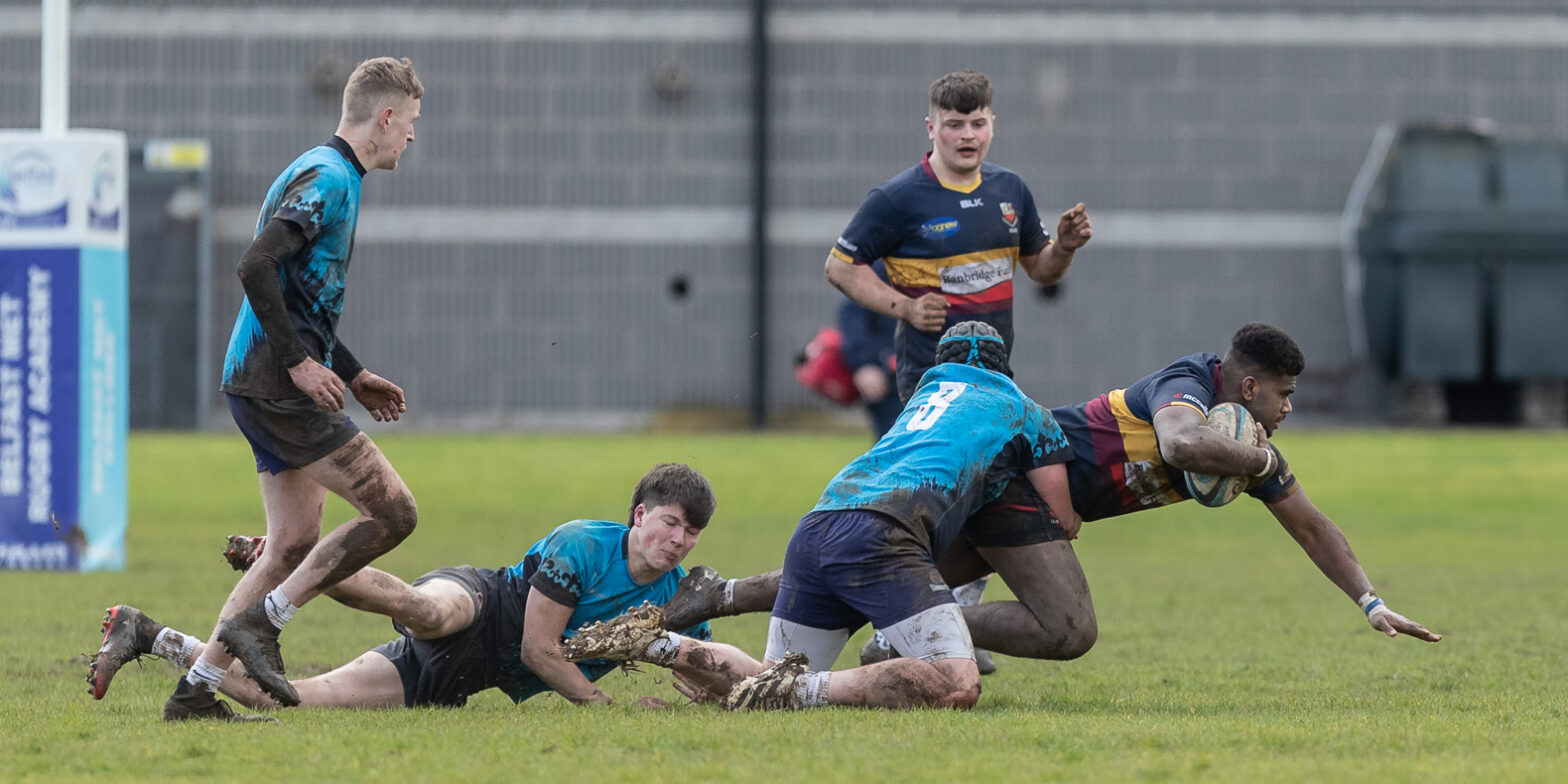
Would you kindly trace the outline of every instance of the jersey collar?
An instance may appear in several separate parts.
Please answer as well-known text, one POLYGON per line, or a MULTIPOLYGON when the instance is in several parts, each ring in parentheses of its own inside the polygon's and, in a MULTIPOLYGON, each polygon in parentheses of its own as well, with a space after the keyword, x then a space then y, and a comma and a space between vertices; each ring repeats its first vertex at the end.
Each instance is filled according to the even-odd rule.
POLYGON ((929 160, 933 151, 927 150, 922 158, 921 167, 924 173, 944 189, 966 194, 971 193, 979 187, 983 181, 983 171, 969 186, 953 186, 942 181, 931 166, 929 160))
POLYGON ((367 172, 360 162, 351 146, 347 141, 336 135, 325 145, 340 153, 346 160, 352 164, 362 178, 367 172))

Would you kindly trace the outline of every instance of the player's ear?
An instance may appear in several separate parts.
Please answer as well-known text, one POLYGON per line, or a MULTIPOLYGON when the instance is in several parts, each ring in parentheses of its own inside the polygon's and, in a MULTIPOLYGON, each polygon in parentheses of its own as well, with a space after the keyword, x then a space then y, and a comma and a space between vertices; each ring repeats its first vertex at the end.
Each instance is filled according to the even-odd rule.
POLYGON ((640 527, 645 517, 647 511, 645 505, 640 503, 635 508, 633 511, 633 527, 640 527))
POLYGON ((1240 391, 1243 402, 1250 403, 1257 395, 1259 387, 1259 381, 1255 376, 1249 375, 1242 379, 1240 391))

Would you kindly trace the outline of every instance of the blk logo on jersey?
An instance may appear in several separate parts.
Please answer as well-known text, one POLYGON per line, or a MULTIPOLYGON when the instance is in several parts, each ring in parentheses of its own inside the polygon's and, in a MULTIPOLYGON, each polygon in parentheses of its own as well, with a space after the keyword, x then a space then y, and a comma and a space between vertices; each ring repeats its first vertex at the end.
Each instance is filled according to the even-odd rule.
POLYGON ((1016 228, 1017 222, 1017 215, 1011 202, 1000 202, 999 206, 1005 222, 1011 227, 1016 228))
POLYGON ((979 198, 973 199, 964 199, 959 201, 961 209, 968 209, 983 206, 983 200, 979 198))

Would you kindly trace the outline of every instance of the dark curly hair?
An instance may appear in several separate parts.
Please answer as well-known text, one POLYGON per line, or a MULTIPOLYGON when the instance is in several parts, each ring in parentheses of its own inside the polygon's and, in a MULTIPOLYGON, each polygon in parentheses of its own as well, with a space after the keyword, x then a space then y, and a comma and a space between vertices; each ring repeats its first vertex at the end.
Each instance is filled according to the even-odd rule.
POLYGON ((938 343, 935 353, 935 363, 952 362, 973 365, 997 372, 1004 372, 1007 364, 1006 347, 998 331, 989 325, 978 321, 966 321, 954 325, 945 332, 938 343))
POLYGON ((1278 327, 1262 322, 1253 322, 1244 325, 1234 333, 1229 351, 1225 359, 1227 363, 1241 364, 1277 375, 1299 376, 1305 366, 1305 359, 1299 347, 1289 335, 1278 327))
POLYGON ((687 523, 699 529, 705 529, 716 507, 716 501, 710 484, 702 474, 695 469, 681 463, 661 463, 649 470, 636 485, 629 509, 628 525, 632 522, 637 505, 642 504, 650 509, 657 506, 678 505, 683 511, 687 523))

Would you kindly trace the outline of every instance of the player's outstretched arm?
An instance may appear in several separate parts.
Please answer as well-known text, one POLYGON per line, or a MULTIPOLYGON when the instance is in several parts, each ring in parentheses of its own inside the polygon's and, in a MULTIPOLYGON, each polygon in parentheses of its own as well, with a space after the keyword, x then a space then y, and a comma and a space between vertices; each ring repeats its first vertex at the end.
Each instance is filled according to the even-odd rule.
POLYGON ((1442 637, 1419 624, 1393 611, 1378 597, 1339 527, 1316 507, 1298 485, 1297 490, 1282 500, 1268 505, 1269 510, 1324 574, 1348 596, 1356 600, 1373 628, 1391 637, 1403 634, 1430 642, 1438 642, 1442 637))
POLYGON ((560 649, 560 643, 573 609, 547 597, 540 590, 531 590, 526 603, 521 654, 522 662, 561 696, 578 705, 611 703, 611 698, 591 683, 577 667, 563 659, 560 649))

